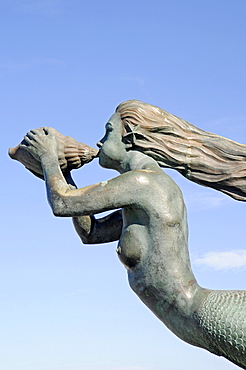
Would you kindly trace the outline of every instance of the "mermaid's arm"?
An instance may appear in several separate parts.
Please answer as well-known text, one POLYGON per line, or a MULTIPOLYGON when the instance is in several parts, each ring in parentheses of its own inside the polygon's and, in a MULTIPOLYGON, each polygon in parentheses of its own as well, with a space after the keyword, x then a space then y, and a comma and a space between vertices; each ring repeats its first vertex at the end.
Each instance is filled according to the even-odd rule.
MULTIPOLYGON (((73 223, 76 231, 80 238, 84 244, 92 244, 105 243, 114 241, 119 240, 121 234, 122 228, 122 210, 118 210, 102 218, 96 219, 94 215, 89 216, 87 215, 83 216, 73 217, 73 223)), ((77 187, 72 177, 70 171, 64 175, 67 182, 71 187, 71 189, 76 189, 77 187)))
POLYGON ((65 217, 74 217, 74 222, 76 230, 83 241, 87 243, 95 243, 112 241, 119 239, 122 227, 122 220, 120 211, 115 212, 110 215, 98 220, 94 219, 94 214, 109 210, 118 209, 132 204, 138 202, 136 198, 136 185, 141 186, 142 182, 137 180, 138 175, 134 176, 133 172, 119 176, 114 179, 78 189, 70 176, 66 176, 66 180, 60 169, 58 158, 58 149, 56 139, 48 129, 41 133, 34 130, 28 133, 25 139, 33 156, 37 156, 41 162, 46 184, 47 196, 53 212, 56 216, 65 217))
MULTIPOLYGON (((83 243, 86 244, 95 244, 111 242, 119 240, 121 234, 122 228, 122 210, 118 210, 102 218, 96 219, 94 215, 89 216, 89 215, 80 216, 72 218, 75 230, 83 243)), ((67 183, 70 185, 71 189, 76 189, 77 187, 72 177, 70 172, 64 174, 67 183)))
MULTIPOLYGON (((69 191, 76 191, 77 187, 73 180, 70 172, 63 174, 60 169, 57 152, 58 152, 58 148, 56 138, 49 131, 49 129, 46 129, 41 133, 36 130, 33 130, 26 135, 25 139, 28 144, 26 148, 34 155, 39 158, 41 162, 46 183, 48 199, 54 213, 58 216, 64 216, 64 212, 61 208, 65 207, 67 212, 74 216, 73 210, 68 211, 67 208, 70 208, 66 202, 62 200, 62 195, 69 194, 69 191)), ((73 217, 73 221, 75 229, 83 242, 89 244, 102 243, 114 241, 120 238, 122 227, 122 217, 121 212, 119 210, 99 219, 95 219, 93 214, 78 215, 77 217, 73 217)), ((71 206, 72 208, 74 203, 70 200, 71 206)))
POLYGON ((121 234, 122 228, 122 214, 121 209, 117 211, 112 213, 104 217, 97 219, 93 216, 83 216, 73 217, 73 223, 76 231, 79 236, 84 244, 93 244, 110 242, 114 241, 119 240, 121 234))
POLYGON ((144 176, 141 171, 130 171, 108 181, 104 181, 96 184, 77 189, 71 190, 70 184, 69 186, 61 172, 57 158, 53 155, 43 155, 41 161, 45 178, 47 193, 47 197, 50 205, 55 216, 62 217, 70 217, 91 216, 106 211, 114 210, 133 205, 140 206, 141 203, 146 201, 145 193, 140 191, 136 193, 136 186, 138 189, 149 185, 148 180, 143 181, 144 176))

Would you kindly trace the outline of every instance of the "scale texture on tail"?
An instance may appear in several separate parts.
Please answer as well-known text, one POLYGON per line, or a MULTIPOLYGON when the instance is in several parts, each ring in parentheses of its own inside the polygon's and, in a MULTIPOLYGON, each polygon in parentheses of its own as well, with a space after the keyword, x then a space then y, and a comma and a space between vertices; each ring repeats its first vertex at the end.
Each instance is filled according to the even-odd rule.
POLYGON ((242 368, 246 369, 246 291, 212 291, 205 300, 200 308, 195 315, 199 325, 203 331, 208 350, 220 356, 223 356, 242 368))

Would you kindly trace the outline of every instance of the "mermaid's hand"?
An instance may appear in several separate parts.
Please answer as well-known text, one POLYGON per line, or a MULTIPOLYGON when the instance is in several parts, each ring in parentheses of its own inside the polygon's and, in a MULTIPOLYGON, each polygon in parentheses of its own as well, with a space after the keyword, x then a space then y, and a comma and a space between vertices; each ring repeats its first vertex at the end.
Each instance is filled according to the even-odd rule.
POLYGON ((22 148, 28 150, 32 156, 36 159, 40 161, 43 156, 51 156, 57 158, 58 158, 59 145, 57 140, 55 136, 48 127, 43 127, 42 130, 30 130, 24 137, 24 143, 20 144, 22 148))

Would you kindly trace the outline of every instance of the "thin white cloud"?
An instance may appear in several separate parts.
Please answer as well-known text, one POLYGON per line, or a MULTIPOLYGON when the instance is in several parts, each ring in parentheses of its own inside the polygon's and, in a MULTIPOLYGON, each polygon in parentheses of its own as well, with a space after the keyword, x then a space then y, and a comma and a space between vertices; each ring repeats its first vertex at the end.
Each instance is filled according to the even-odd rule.
POLYGON ((214 119, 208 123, 214 127, 217 127, 225 129, 226 127, 226 130, 230 130, 232 132, 236 132, 243 129, 245 124, 246 116, 242 115, 238 116, 228 117, 226 117, 218 119, 214 119))
POLYGON ((240 268, 246 269, 246 250, 241 249, 237 249, 237 250, 219 252, 213 251, 209 252, 205 254, 200 258, 195 259, 193 262, 197 265, 201 265, 206 266, 212 268, 216 270, 227 270, 231 269, 240 268))
POLYGON ((20 12, 29 14, 33 14, 47 16, 52 16, 58 14, 60 14, 63 10, 63 6, 62 8, 64 1, 62 0, 18 0, 14 5, 13 10, 20 12))
POLYGON ((24 69, 32 67, 36 65, 43 64, 59 65, 64 64, 64 62, 56 58, 54 58, 50 57, 52 58, 34 59, 29 59, 22 62, 18 60, 19 61, 0 63, 0 69, 6 70, 17 69, 24 69))
POLYGON ((52 369, 55 370, 153 370, 153 368, 138 366, 130 366, 132 365, 126 366, 113 366, 109 365, 105 366, 101 365, 92 365, 90 366, 84 365, 80 366, 72 367, 71 366, 67 367, 68 366, 56 368, 52 369))
POLYGON ((9 74, 17 74, 35 67, 41 65, 45 65, 50 66, 54 68, 55 67, 64 65, 64 62, 58 59, 54 58, 50 57, 52 58, 36 59, 30 59, 23 61, 4 62, 0 63, 0 75, 1 77, 5 76, 9 74))
POLYGON ((165 169, 165 172, 172 177, 174 181, 178 184, 182 191, 184 198, 185 203, 189 212, 196 212, 218 208, 223 207, 229 204, 232 200, 232 198, 220 192, 213 189, 209 189, 203 186, 196 184, 193 182, 188 180, 183 177, 177 172, 172 169, 165 169))
POLYGON ((185 202, 189 211, 197 211, 213 209, 221 207, 227 204, 230 198, 221 193, 217 192, 211 192, 213 191, 208 192, 200 191, 194 192, 185 194, 185 202))
POLYGON ((137 77, 123 76, 125 77, 121 77, 122 82, 123 81, 132 82, 136 84, 140 84, 138 85, 143 86, 145 85, 145 79, 141 77, 137 77))
POLYGON ((245 143, 246 138, 245 137, 245 126, 246 116, 233 116, 231 117, 226 117, 213 120, 209 122, 207 122, 207 128, 202 128, 215 133, 218 135, 221 135, 235 141, 246 144, 245 143))

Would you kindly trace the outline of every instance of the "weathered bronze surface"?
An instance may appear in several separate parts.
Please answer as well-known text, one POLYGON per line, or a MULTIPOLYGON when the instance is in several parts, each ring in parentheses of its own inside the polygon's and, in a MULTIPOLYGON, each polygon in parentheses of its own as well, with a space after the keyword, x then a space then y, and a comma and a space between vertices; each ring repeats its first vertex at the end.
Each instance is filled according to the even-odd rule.
POLYGON ((121 175, 108 181, 77 189, 68 171, 62 173, 59 160, 60 143, 52 129, 32 130, 26 135, 20 149, 26 151, 41 164, 47 187, 47 196, 55 216, 73 217, 74 226, 83 243, 102 243, 119 240, 117 248, 119 259, 127 268, 130 287, 139 297, 170 330, 183 340, 193 345, 204 348, 217 355, 223 356, 241 368, 246 368, 246 291, 213 291, 199 286, 191 269, 188 248, 188 238, 186 210, 181 191, 176 184, 160 167, 170 167, 177 170, 189 179, 223 192, 238 200, 246 200, 245 161, 246 151, 245 146, 199 129, 185 121, 166 112, 159 108, 137 101, 129 101, 121 104, 106 125, 106 135, 98 142, 99 152, 99 164, 103 167, 117 170, 121 175), (94 217, 97 213, 110 210, 115 211, 99 220, 94 217))

